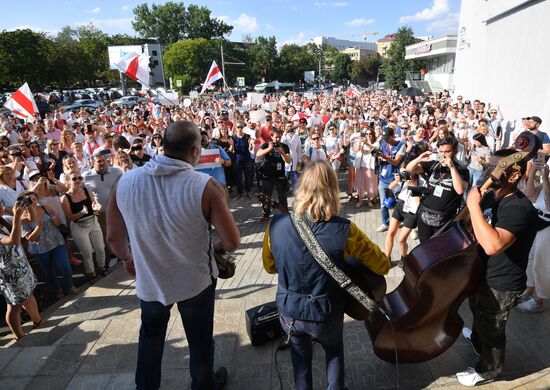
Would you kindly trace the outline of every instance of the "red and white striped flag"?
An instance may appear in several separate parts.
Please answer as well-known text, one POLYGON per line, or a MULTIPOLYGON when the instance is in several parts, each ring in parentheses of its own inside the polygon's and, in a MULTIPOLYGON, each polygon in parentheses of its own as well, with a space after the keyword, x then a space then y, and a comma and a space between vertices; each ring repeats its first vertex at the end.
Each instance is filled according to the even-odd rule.
POLYGON ((39 112, 34 98, 30 89, 26 81, 18 90, 16 90, 3 106, 7 108, 11 111, 13 115, 31 122, 35 120, 34 115, 39 112))
POLYGON ((207 77, 200 93, 202 94, 208 87, 218 80, 223 78, 223 76, 217 65, 215 61, 214 60, 209 71, 207 77))
POLYGON ((159 114, 158 109, 156 108, 154 103, 152 99, 149 96, 148 101, 149 109, 152 116, 155 120, 158 120, 159 114))
POLYGON ((130 78, 139 82, 144 86, 148 87, 150 78, 149 71, 150 73, 149 64, 149 57, 146 53, 138 54, 134 52, 130 52, 116 63, 117 68, 126 75, 130 78))

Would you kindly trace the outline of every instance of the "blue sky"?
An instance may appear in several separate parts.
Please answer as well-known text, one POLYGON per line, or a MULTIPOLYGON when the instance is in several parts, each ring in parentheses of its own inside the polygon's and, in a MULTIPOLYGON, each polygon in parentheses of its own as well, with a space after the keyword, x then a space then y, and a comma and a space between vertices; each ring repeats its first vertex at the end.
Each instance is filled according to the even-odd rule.
MULTIPOLYGON (((368 0, 219 0, 210 1, 194 0, 183 2, 207 6, 214 15, 235 27, 229 39, 239 41, 244 34, 269 36, 275 35, 279 46, 285 43, 305 44, 313 37, 321 35, 354 40, 362 40, 365 32, 378 32, 378 35, 369 35, 369 41, 373 41, 397 30, 400 26, 407 25, 411 26, 416 36, 439 36, 447 34, 456 34, 460 9, 460 0, 419 0, 415 1, 397 0, 390 1, 368 0)), ((27 0, 3 2, 3 17, 0 23, 0 29, 11 30, 19 28, 30 28, 36 31, 44 31, 54 35, 65 25, 76 26, 80 24, 92 23, 108 34, 123 33, 136 35, 131 26, 133 16, 132 8, 145 1, 133 0, 27 0)))

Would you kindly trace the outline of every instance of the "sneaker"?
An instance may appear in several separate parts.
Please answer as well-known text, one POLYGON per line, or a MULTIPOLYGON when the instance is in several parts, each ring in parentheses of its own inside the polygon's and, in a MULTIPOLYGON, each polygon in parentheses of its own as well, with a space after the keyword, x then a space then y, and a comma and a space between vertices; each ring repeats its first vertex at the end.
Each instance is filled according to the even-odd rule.
POLYGON ((526 314, 532 314, 539 313, 543 311, 544 311, 544 305, 543 303, 539 304, 537 303, 535 298, 533 297, 526 301, 516 306, 516 309, 520 312, 526 314))
POLYGON ((466 371, 463 371, 456 374, 457 380, 464 386, 471 387, 475 386, 479 384, 485 383, 488 381, 479 375, 474 368, 468 367, 466 371))
POLYGON ((69 261, 71 265, 73 265, 77 266, 82 264, 82 261, 75 257, 71 257, 69 261))
POLYGON ((386 232, 388 229, 388 225, 383 224, 379 226, 376 230, 376 232, 386 232))
POLYGON ((214 389, 218 390, 223 388, 227 380, 228 372, 226 368, 227 367, 220 367, 215 371, 214 376, 214 389))
POLYGON ((462 334, 464 338, 472 347, 476 356, 480 357, 480 353, 479 352, 476 348, 471 339, 472 330, 470 328, 464 327, 463 326, 462 333, 462 334))

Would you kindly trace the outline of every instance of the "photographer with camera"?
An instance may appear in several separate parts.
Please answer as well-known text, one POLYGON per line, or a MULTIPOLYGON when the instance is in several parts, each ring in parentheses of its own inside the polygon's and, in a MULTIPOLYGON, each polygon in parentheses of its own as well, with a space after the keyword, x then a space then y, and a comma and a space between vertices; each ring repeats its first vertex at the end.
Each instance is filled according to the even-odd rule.
POLYGON ((455 216, 463 198, 463 194, 468 187, 469 177, 468 169, 457 162, 455 158, 458 146, 457 140, 452 135, 438 141, 438 155, 429 151, 423 153, 418 157, 407 164, 406 169, 409 172, 429 175, 428 185, 429 193, 422 201, 418 214, 418 231, 420 242, 426 241, 442 226, 455 216))
POLYGON ((404 259, 408 253, 408 247, 407 240, 412 230, 417 227, 417 212, 420 202, 420 197, 412 192, 408 187, 417 187, 421 185, 421 180, 417 174, 403 170, 394 174, 394 181, 390 184, 389 189, 398 193, 396 204, 391 216, 390 223, 385 243, 385 250, 386 256, 391 259, 394 241, 401 223, 403 223, 403 227, 398 238, 400 257, 399 265, 402 266, 404 259))
POLYGON ((375 231, 382 232, 388 231, 390 219, 389 213, 387 191, 392 191, 388 189, 394 178, 394 173, 399 172, 399 166, 405 154, 405 144, 395 138, 395 131, 392 125, 387 125, 382 132, 382 137, 383 141, 381 145, 380 149, 373 149, 371 153, 377 156, 379 163, 378 170, 379 184, 378 188, 381 202, 382 224, 375 231))
MULTIPOLYGON (((256 155, 259 158, 264 158, 261 183, 262 191, 265 195, 271 197, 274 187, 276 188, 278 196, 278 201, 282 206, 287 207, 286 189, 287 181, 285 174, 285 163, 290 164, 292 160, 290 154, 289 147, 281 142, 282 134, 280 130, 274 129, 271 135, 273 141, 262 144, 256 155)), ((260 219, 260 222, 267 222, 269 218, 271 210, 267 205, 263 205, 263 215, 260 219)))

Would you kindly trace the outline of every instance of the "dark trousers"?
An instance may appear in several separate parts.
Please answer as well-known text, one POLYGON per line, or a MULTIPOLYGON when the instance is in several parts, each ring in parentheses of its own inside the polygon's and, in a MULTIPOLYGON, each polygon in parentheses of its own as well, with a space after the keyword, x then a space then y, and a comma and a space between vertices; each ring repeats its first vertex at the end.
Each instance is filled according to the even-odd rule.
MULTIPOLYGON (((314 340, 320 343, 325 352, 327 387, 328 390, 339 390, 343 389, 344 383, 344 359, 343 336, 343 314, 334 320, 329 322, 308 322, 296 320, 292 328, 290 339, 291 356, 294 374, 295 385, 297 390, 308 390, 313 389, 312 378, 312 341, 314 340)), ((282 316, 280 319, 284 331, 288 334, 291 324, 291 320, 282 316)))
POLYGON ((506 341, 505 328, 510 311, 515 305, 517 300, 522 294, 523 290, 515 291, 502 291, 494 289, 488 286, 485 281, 481 281, 480 285, 475 295, 469 298, 469 303, 474 319, 471 338, 473 344, 480 353, 480 359, 475 368, 478 373, 485 379, 493 379, 501 372, 504 362, 506 341))
POLYGON ((252 160, 242 160, 235 163, 234 168, 234 181, 237 186, 238 194, 243 194, 243 175, 244 177, 244 189, 247 193, 251 191, 253 176, 253 169, 254 169, 252 160))
MULTIPOLYGON (((188 342, 190 361, 191 389, 209 390, 214 388, 214 377, 213 368, 214 350, 213 327, 214 302, 216 281, 211 285, 194 297, 177 303, 188 342)), ((136 389, 142 390, 159 389, 161 380, 161 365, 167 327, 169 321, 171 305, 166 306, 159 302, 148 302, 141 300, 141 318, 142 324, 140 330, 137 367, 135 377, 136 389)))
MULTIPOLYGON (((282 206, 287 207, 286 187, 287 181, 284 179, 264 178, 261 185, 262 189, 262 193, 271 198, 273 191, 274 186, 277 191, 278 197, 278 201, 282 206)), ((271 212, 270 208, 264 205, 263 210, 264 216, 269 216, 271 212)))

